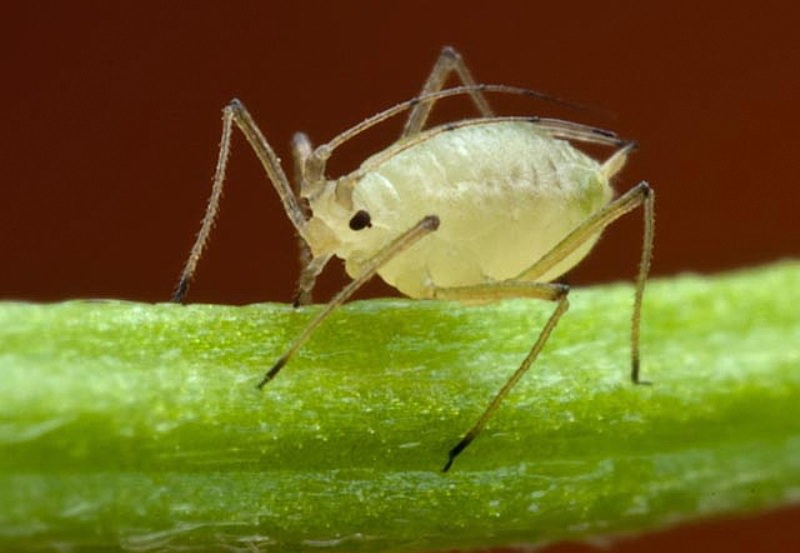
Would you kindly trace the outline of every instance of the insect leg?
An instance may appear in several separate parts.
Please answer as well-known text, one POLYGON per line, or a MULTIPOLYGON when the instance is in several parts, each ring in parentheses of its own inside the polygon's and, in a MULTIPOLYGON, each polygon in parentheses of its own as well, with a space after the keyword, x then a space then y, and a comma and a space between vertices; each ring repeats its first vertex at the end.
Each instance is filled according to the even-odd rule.
POLYGON ((314 287, 317 278, 333 255, 327 255, 320 257, 312 257, 310 249, 302 238, 298 237, 298 243, 300 246, 300 251, 301 273, 298 280, 296 293, 293 302, 293 306, 297 307, 310 304, 312 301, 311 293, 314 287))
POLYGON ((279 159, 242 103, 234 98, 223 110, 223 127, 218 158, 212 187, 212 191, 201 227, 181 274, 178 285, 173 295, 173 301, 182 302, 185 296, 199 260, 208 241, 219 207, 227 163, 230 152, 232 130, 234 123, 245 136, 273 184, 282 202, 287 215, 299 233, 303 236, 306 219, 289 184, 288 179, 281 167, 279 159))
MULTIPOLYGON (((298 233, 296 239, 300 268, 301 269, 297 284, 293 302, 294 308, 312 303, 312 292, 317 278, 332 256, 314 258, 310 247, 302 235, 298 233)), ((305 182, 307 161, 312 154, 313 150, 308 136, 303 133, 296 133, 292 142, 292 151, 294 159, 294 178, 292 182, 292 189, 305 219, 309 219, 311 215, 307 200, 302 197, 301 191, 308 186, 305 182)))
POLYGON ((650 384, 639 379, 640 365, 640 354, 639 350, 641 317, 643 295, 652 257, 654 230, 654 192, 646 182, 642 182, 594 214, 568 234, 561 242, 516 278, 526 280, 535 280, 546 273, 573 252, 588 239, 623 215, 640 206, 644 207, 644 224, 643 241, 638 273, 636 281, 634 303, 631 324, 631 381, 636 384, 650 384))
MULTIPOLYGON (((424 96, 438 92, 442 89, 451 73, 455 71, 464 86, 475 86, 476 82, 460 54, 453 48, 448 46, 443 48, 430 74, 423 87, 419 96, 424 96)), ((401 137, 405 137, 416 134, 422 130, 436 101, 435 99, 423 100, 414 106, 405 124, 401 137)), ((493 116, 493 112, 482 92, 476 89, 469 92, 476 107, 483 117, 493 116)))
POLYGON ((327 317, 334 309, 343 303, 359 288, 377 273, 380 268, 421 239, 438 228, 440 219, 435 215, 428 215, 384 247, 369 260, 364 265, 362 272, 334 296, 330 301, 308 324, 305 328, 295 339, 287 350, 265 374, 256 387, 261 388, 274 378, 291 357, 308 339, 312 333, 327 317))
POLYGON ((544 283, 517 281, 505 281, 503 282, 436 290, 436 298, 451 299, 497 299, 511 297, 525 297, 543 299, 557 302, 556 308, 541 331, 531 350, 521 364, 491 401, 477 421, 457 444, 448 452, 448 460, 441 471, 446 472, 450 469, 455 459, 478 435, 509 392, 527 371, 540 353, 557 323, 569 306, 567 297, 569 290, 567 285, 555 283, 544 283))

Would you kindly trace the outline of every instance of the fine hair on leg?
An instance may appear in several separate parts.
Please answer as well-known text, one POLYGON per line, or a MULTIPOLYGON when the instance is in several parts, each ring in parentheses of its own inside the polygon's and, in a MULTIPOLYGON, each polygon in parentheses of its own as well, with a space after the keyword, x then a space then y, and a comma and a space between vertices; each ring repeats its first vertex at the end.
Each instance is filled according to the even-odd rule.
POLYGON ((232 131, 234 124, 242 132, 261 163, 281 199, 285 212, 299 234, 303 236, 307 219, 282 168, 278 157, 243 104, 235 98, 223 110, 223 128, 211 195, 207 205, 201 228, 191 249, 173 296, 173 301, 182 303, 185 297, 199 261, 206 246, 217 215, 222 194, 227 164, 230 152, 232 131))

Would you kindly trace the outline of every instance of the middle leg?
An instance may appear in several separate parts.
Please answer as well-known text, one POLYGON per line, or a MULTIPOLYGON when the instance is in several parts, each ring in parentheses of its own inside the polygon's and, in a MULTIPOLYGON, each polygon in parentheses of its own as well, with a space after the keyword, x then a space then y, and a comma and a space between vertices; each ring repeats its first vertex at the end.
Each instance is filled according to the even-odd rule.
POLYGON ((424 217, 415 225, 384 246, 370 259, 365 263, 360 274, 347 285, 339 291, 294 340, 285 352, 265 374, 256 386, 260 389, 273 379, 294 354, 306 342, 313 332, 328 316, 337 307, 343 303, 365 283, 370 279, 387 263, 405 251, 419 240, 438 229, 440 221, 437 215, 429 215, 424 217))

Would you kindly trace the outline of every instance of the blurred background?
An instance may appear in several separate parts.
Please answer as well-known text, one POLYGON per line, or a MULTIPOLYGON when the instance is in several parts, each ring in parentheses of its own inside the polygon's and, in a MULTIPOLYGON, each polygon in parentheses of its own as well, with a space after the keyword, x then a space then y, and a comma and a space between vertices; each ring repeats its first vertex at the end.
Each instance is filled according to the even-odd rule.
MULTIPOLYGON (((499 112, 549 115, 609 128, 641 144, 616 184, 620 191, 646 178, 657 191, 657 235, 653 273, 661 277, 687 271, 709 273, 742 268, 800 255, 797 109, 800 44, 795 31, 800 9, 787 2, 686 4, 658 1, 637 3, 439 2, 289 2, 117 3, 88 1, 77 3, 19 3, 5 7, 0 27, 1 99, 5 123, 0 131, 3 189, 0 205, 0 298, 45 301, 97 296, 161 302, 169 297, 202 218, 217 154, 221 109, 232 97, 242 98, 285 163, 290 161, 288 144, 293 131, 304 130, 319 144, 373 113, 416 94, 443 45, 457 47, 480 82, 522 85, 592 107, 578 112, 531 99, 491 97, 499 112)), ((220 219, 188 299, 195 302, 242 303, 290 300, 298 271, 292 229, 252 152, 237 134, 220 219)), ((742 520, 694 525, 618 543, 611 551, 702 549, 706 551, 800 551, 798 508, 742 520)), ((641 213, 636 212, 611 227, 591 257, 569 276, 573 285, 630 278, 635 274, 641 239, 641 213)), ((367 155, 392 142, 402 126, 400 119, 353 142, 330 164, 331 177, 353 168, 367 155)), ((323 279, 317 297, 324 300, 345 281, 341 266, 334 265, 323 279)), ((468 101, 436 108, 437 120, 472 115, 468 101)), ((394 294, 376 280, 359 297, 394 294)), ((551 552, 589 551, 588 546, 558 545, 551 552)))

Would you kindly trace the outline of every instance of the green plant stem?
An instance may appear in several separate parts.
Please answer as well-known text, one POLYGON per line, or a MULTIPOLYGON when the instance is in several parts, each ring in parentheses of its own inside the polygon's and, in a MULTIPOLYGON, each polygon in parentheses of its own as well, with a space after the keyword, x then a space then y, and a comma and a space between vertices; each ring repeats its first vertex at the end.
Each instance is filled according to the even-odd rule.
POLYGON ((286 305, 267 304, 239 307, 76 301, 53 305, 1 304, 0 314, 0 550, 58 547, 181 551, 229 548, 247 551, 394 551, 533 543, 646 530, 679 520, 780 506, 800 499, 800 263, 782 263, 767 268, 710 278, 688 276, 651 282, 646 295, 643 326, 643 375, 653 386, 634 386, 628 381, 631 286, 617 285, 573 290, 570 307, 539 359, 447 475, 440 472, 448 451, 470 426, 526 354, 554 305, 520 299, 479 306, 404 300, 365 301, 348 304, 327 321, 282 373, 260 393, 253 386, 318 307, 294 311, 286 305))

